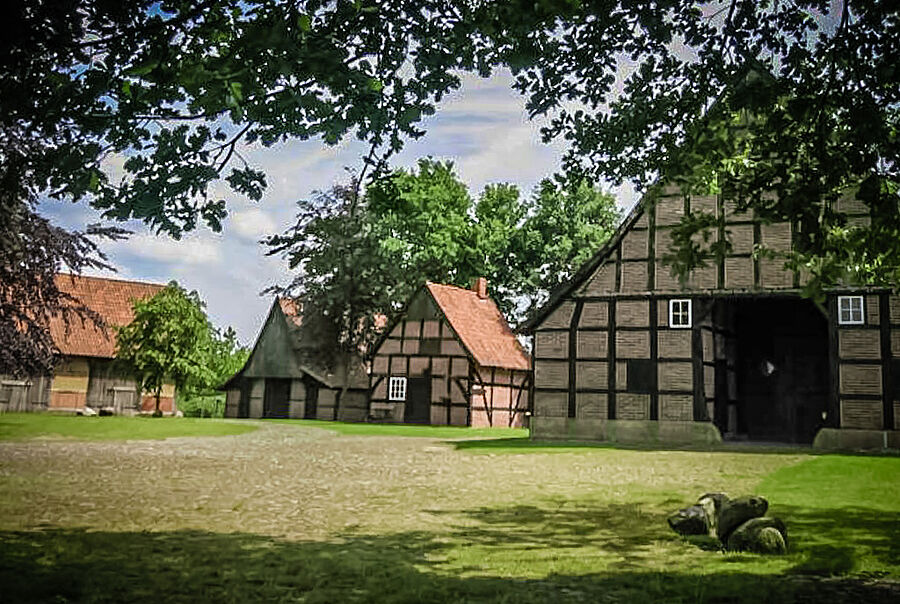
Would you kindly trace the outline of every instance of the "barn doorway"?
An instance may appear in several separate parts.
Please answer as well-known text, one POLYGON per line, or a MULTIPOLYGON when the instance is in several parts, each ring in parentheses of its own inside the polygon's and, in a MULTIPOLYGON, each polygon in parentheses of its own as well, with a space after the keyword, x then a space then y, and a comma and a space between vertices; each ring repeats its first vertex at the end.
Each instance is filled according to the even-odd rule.
POLYGON ((430 424, 431 416, 431 381, 429 377, 417 377, 415 378, 408 378, 407 389, 407 395, 404 413, 404 422, 416 424, 430 424))
POLYGON ((309 379, 306 383, 306 388, 304 412, 304 419, 317 419, 317 413, 319 389, 319 384, 309 379))
POLYGON ((827 410, 829 387, 828 323, 825 316, 811 301, 798 298, 757 298, 734 301, 735 372, 737 396, 737 431, 750 440, 810 444, 823 422, 823 414, 827 410))
POLYGON ((264 402, 263 417, 268 418, 289 418, 290 395, 291 379, 275 378, 266 378, 265 383, 264 402))
POLYGON ((242 378, 240 384, 240 392, 238 406, 237 417, 242 418, 249 418, 250 400, 250 392, 251 388, 249 379, 242 378))

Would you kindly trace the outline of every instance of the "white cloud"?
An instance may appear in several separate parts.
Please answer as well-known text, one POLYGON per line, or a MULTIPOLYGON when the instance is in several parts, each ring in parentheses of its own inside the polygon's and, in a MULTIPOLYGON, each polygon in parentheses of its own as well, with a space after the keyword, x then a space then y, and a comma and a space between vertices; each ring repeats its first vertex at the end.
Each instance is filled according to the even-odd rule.
POLYGON ((274 234, 278 231, 276 221, 260 207, 253 207, 247 209, 235 211, 230 216, 225 226, 226 229, 230 229, 239 236, 251 241, 259 241, 262 237, 274 234))
POLYGON ((214 264, 220 259, 220 249, 222 242, 222 236, 209 233, 192 233, 179 240, 175 240, 163 235, 157 235, 147 232, 134 235, 123 241, 113 243, 103 247, 111 254, 129 256, 139 260, 170 264, 177 264, 197 267, 214 264))

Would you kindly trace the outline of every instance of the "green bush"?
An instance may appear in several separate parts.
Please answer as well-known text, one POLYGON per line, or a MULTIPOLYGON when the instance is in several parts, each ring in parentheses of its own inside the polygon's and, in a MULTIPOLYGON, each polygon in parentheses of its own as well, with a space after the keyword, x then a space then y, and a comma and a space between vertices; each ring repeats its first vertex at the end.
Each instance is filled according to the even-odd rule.
POLYGON ((177 403, 177 407, 183 413, 185 417, 201 417, 220 418, 224 417, 225 403, 225 393, 218 393, 207 395, 191 395, 180 397, 177 403))

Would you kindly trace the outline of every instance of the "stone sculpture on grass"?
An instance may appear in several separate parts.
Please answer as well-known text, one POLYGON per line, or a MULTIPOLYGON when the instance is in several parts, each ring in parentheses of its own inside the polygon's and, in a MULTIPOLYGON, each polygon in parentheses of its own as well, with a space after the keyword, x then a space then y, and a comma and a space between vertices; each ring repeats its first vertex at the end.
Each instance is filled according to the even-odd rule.
POLYGON ((785 525, 780 519, 772 517, 764 517, 768 507, 767 499, 759 496, 748 496, 732 499, 721 493, 708 493, 701 496, 696 504, 672 513, 668 519, 669 526, 676 532, 684 536, 703 535, 717 539, 723 548, 730 551, 746 551, 767 554, 781 554, 787 551, 787 533, 785 525))

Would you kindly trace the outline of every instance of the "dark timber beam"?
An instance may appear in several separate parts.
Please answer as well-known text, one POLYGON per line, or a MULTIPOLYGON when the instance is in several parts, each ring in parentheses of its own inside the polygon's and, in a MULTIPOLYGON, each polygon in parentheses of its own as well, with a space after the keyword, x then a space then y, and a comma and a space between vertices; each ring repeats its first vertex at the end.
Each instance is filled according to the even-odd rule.
POLYGON ((889 308, 890 300, 888 293, 881 293, 878 298, 879 302, 879 315, 880 337, 882 364, 883 421, 883 430, 894 430, 895 424, 893 398, 893 380, 892 371, 893 361, 892 357, 890 312, 889 308))
POLYGON ((577 402, 576 397, 577 359, 577 340, 578 326, 582 312, 584 303, 582 300, 577 300, 571 319, 569 329, 568 354, 568 417, 572 418, 576 417, 577 402))
POLYGON ((616 369, 615 365, 616 361, 616 298, 611 298, 608 303, 608 349, 607 353, 608 359, 607 419, 611 420, 616 419, 616 369))

